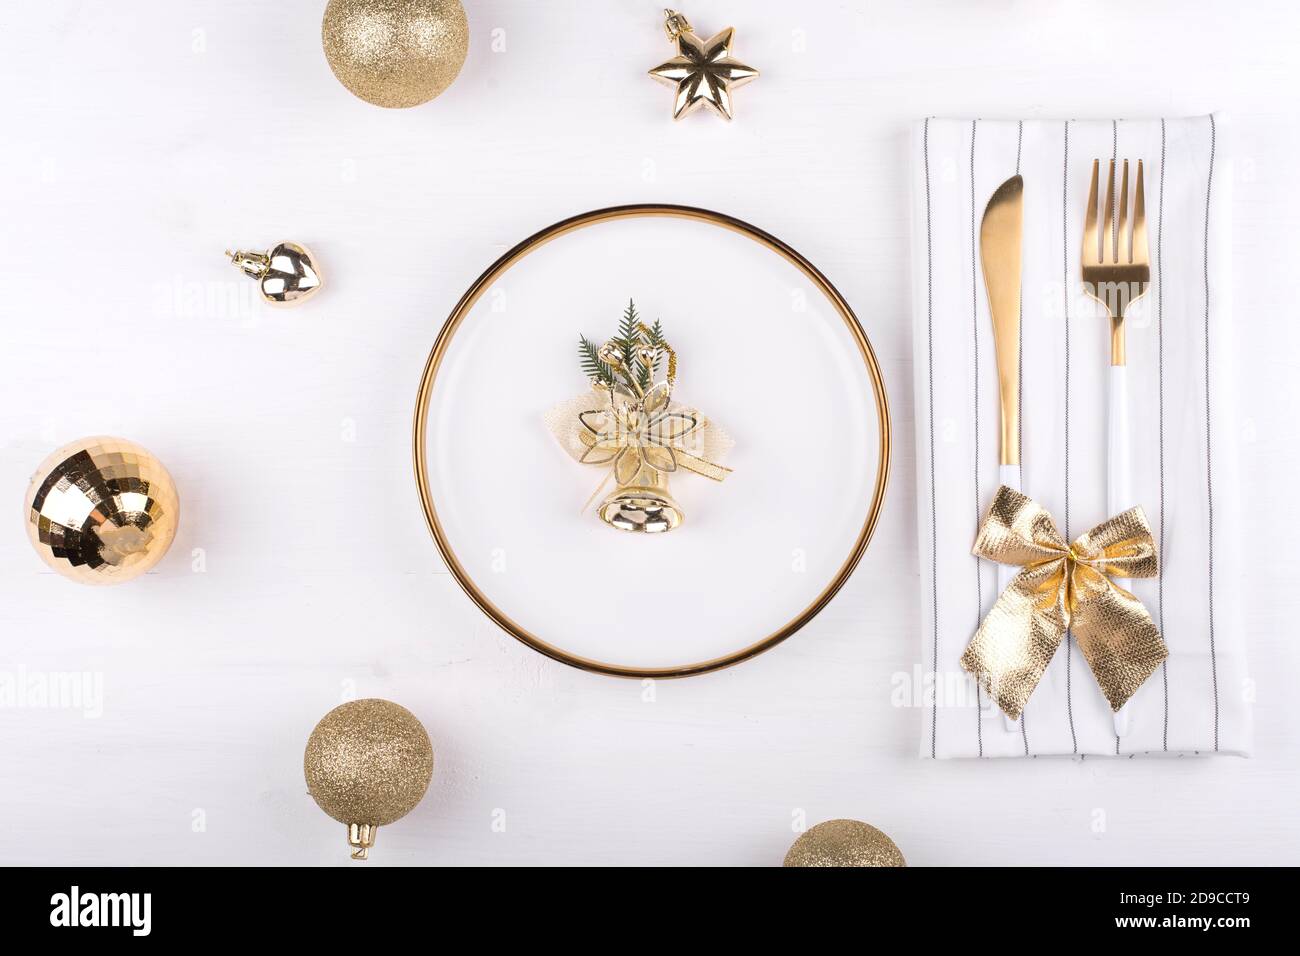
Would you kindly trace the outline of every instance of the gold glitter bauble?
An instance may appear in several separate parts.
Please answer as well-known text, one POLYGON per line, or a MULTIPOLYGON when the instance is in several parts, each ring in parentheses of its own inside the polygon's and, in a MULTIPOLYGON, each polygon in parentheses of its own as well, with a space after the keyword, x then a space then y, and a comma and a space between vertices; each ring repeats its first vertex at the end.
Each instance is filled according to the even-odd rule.
POLYGON ((801 835, 790 848, 784 860, 784 867, 904 867, 906 863, 901 851, 888 836, 881 831, 863 822, 847 819, 836 819, 817 824, 801 835))
POLYGON ((354 858, 364 859, 373 839, 373 830, 403 817, 422 800, 432 776, 434 757, 428 734, 418 719, 406 709, 389 701, 371 698, 347 702, 332 710, 317 724, 308 741, 304 757, 304 772, 309 791, 324 813, 349 826, 349 842, 354 848, 354 858))
POLYGON ((25 513, 29 538, 42 559, 60 574, 82 583, 107 584, 125 582, 145 573, 163 557, 174 539, 179 519, 179 499, 174 482, 160 460, 138 444, 119 438, 96 436, 69 443, 46 458, 33 477, 26 494, 25 513))
POLYGON ((322 22, 322 43, 329 65, 340 82, 358 97, 377 106, 393 108, 415 107, 438 96, 455 80, 467 56, 469 33, 465 11, 458 0, 330 0, 322 22))

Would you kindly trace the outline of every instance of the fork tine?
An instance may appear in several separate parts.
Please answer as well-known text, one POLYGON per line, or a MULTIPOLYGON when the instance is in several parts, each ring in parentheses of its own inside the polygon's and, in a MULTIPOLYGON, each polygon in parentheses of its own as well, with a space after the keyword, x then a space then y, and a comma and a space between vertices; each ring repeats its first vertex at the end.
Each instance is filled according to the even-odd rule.
POLYGON ((1103 253, 1101 259, 1103 263, 1115 264, 1116 258, 1114 251, 1115 237, 1114 202, 1115 170, 1115 163, 1112 159, 1109 164, 1109 172, 1104 204, 1103 239, 1103 253))
POLYGON ((1119 222, 1116 237, 1116 262, 1124 265, 1132 262, 1132 239, 1128 226, 1128 199, 1129 177, 1129 161, 1124 159, 1122 169, 1121 189, 1118 205, 1119 222))
POLYGON ((1143 161, 1139 159, 1137 169, 1136 186, 1133 219, 1133 235, 1132 258, 1133 262, 1140 265, 1149 265, 1150 259, 1145 213, 1143 161))
POLYGON ((1099 239, 1097 217, 1099 168, 1099 160, 1094 160, 1092 169, 1091 182, 1086 210, 1083 241, 1083 248, 1081 254, 1083 265, 1099 265, 1099 239))

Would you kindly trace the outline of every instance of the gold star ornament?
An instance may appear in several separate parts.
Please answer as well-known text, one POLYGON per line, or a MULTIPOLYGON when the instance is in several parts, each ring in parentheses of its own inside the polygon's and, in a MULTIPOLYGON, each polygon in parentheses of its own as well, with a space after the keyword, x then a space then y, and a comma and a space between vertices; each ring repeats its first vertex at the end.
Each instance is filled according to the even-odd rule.
POLYGON ((730 56, 734 29, 729 27, 704 41, 696 35, 685 16, 670 9, 665 9, 665 31, 677 47, 678 55, 649 71, 651 76, 676 88, 674 119, 679 119, 705 105, 729 121, 732 117, 731 92, 759 75, 757 70, 730 56))

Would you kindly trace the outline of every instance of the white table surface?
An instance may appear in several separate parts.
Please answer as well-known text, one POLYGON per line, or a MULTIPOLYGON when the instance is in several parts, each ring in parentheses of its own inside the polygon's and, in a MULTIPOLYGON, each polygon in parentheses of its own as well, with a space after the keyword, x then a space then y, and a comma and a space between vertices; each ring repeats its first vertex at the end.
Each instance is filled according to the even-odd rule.
POLYGON ((342 831, 305 794, 300 756, 314 721, 347 696, 384 696, 409 706, 431 731, 438 762, 428 798, 406 819, 382 830, 372 864, 779 864, 799 821, 856 816, 890 832, 913 865, 1300 863, 1300 709, 1294 707, 1300 567, 1294 473, 1300 466, 1300 333, 1290 276, 1298 260, 1299 11, 1293 3, 876 3, 700 2, 685 9, 701 33, 736 26, 736 53, 764 74, 736 96, 736 121, 670 121, 671 93, 644 75, 670 53, 655 4, 466 0, 473 40, 463 74, 442 98, 413 111, 381 111, 349 96, 330 75, 318 42, 322 1, 9 4, 0 21, 0 494, 14 510, 0 541, 0 673, 103 675, 102 716, 66 708, 0 706, 0 863, 346 863, 342 831), (1245 495, 1259 507, 1242 532, 1254 545, 1248 615, 1257 698, 1255 759, 924 762, 915 757, 922 711, 894 699, 920 658, 909 311, 908 126, 918 116, 1176 116, 1217 109, 1232 115, 1236 305, 1244 348, 1245 495), (655 687, 582 673, 539 657, 486 622, 448 576, 423 525, 410 469, 409 428, 418 374, 439 324, 463 289, 501 251, 535 229, 577 211, 629 201, 673 201, 722 209, 778 234, 816 262, 856 306, 881 358, 893 403, 894 473, 878 536, 848 587, 814 623, 781 647, 732 670, 655 687), (33 467, 58 444, 94 432, 128 436, 160 454, 181 486, 183 522, 171 554, 148 578, 119 588, 81 588, 49 572, 28 546, 17 512, 33 467), (286 238, 311 244, 328 270, 328 289, 298 312, 269 313, 220 253, 286 238))

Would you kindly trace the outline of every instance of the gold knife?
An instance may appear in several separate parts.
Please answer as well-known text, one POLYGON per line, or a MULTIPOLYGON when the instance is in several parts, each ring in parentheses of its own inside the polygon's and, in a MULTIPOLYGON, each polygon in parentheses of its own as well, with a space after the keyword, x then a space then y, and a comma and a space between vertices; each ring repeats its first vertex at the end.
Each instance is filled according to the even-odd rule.
POLYGON ((980 230, 981 261, 993 327, 1000 396, 1000 466, 1003 471, 1014 468, 1013 482, 1008 482, 1004 476, 1003 483, 1019 489, 1019 435, 1021 250, 1023 218, 1023 178, 1018 174, 999 186, 986 207, 980 230))
MULTIPOLYGON (((1019 491, 1021 482, 1020 457, 1020 346, 1021 272, 1023 220, 1023 178, 1016 174, 1000 185, 988 203, 981 223, 980 236, 981 261, 993 328, 1000 401, 1000 437, 999 476, 1001 483, 1019 491)), ((1019 569, 998 563, 997 594, 1005 589, 1019 569)), ((1019 723, 1005 717, 1007 730, 1014 730, 1019 723)))

